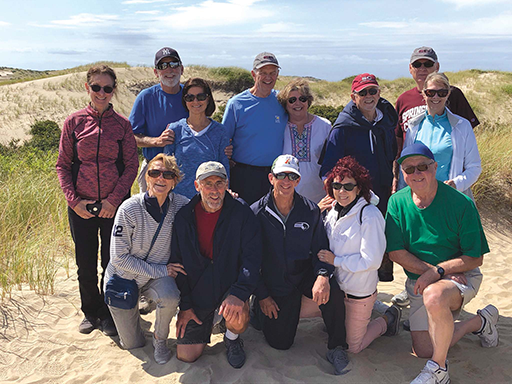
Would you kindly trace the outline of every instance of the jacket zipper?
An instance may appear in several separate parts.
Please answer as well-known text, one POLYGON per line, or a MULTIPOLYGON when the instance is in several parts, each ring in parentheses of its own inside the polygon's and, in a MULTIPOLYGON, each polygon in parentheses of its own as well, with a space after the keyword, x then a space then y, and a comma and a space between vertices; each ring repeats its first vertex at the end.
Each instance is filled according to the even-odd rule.
POLYGON ((97 165, 97 173, 98 193, 98 201, 102 200, 101 199, 100 188, 100 175, 99 156, 100 145, 101 129, 101 124, 102 118, 100 115, 99 120, 98 136, 97 147, 96 161, 97 165))

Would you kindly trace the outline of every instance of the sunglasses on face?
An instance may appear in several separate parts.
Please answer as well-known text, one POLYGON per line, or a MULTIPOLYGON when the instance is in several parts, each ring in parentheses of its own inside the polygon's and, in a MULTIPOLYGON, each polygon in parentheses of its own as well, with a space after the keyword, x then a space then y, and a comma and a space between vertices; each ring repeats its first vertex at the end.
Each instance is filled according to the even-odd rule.
POLYGON ((191 102, 195 100, 197 98, 198 101, 203 101, 207 99, 208 98, 208 94, 206 93, 200 93, 196 95, 192 94, 186 94, 184 97, 185 102, 191 102))
POLYGON ((174 69, 178 68, 181 64, 180 62, 164 62, 156 65, 156 68, 159 70, 164 70, 168 68, 174 69))
POLYGON ((343 184, 339 182, 333 182, 331 185, 334 190, 341 190, 342 188, 346 191, 349 192, 353 190, 357 185, 358 184, 348 183, 343 184))
POLYGON ((109 94, 113 92, 114 88, 115 87, 109 86, 102 86, 95 84, 93 84, 89 86, 93 92, 100 92, 101 89, 103 89, 105 93, 109 94))
POLYGON ((358 92, 354 92, 357 94, 362 97, 367 96, 365 95, 369 94, 372 96, 376 95, 378 92, 378 88, 366 88, 358 92))
POLYGON ((414 68, 418 69, 423 65, 425 68, 429 68, 433 67, 435 63, 429 60, 428 60, 424 62, 417 61, 413 62, 412 65, 414 68))
POLYGON ((435 162, 430 162, 432 163, 424 164, 420 164, 416 166, 410 166, 406 168, 403 169, 405 173, 409 175, 414 173, 416 169, 420 172, 425 172, 429 167, 429 166, 433 164, 435 162))
POLYGON ((443 98, 447 96, 449 92, 449 90, 447 89, 441 89, 437 90, 429 89, 424 89, 423 91, 426 96, 431 98, 435 96, 436 94, 441 98, 443 98))
POLYGON ((294 104, 297 100, 297 99, 301 102, 304 103, 308 101, 308 97, 301 95, 301 96, 297 98, 297 97, 291 97, 288 99, 288 103, 290 104, 294 104))
POLYGON ((274 177, 278 180, 284 180, 287 176, 290 181, 294 181, 298 179, 299 179, 300 176, 294 173, 287 173, 281 172, 283 173, 274 174, 274 177))
POLYGON ((153 178, 157 178, 161 175, 163 175, 163 178, 169 180, 174 179, 176 178, 176 174, 172 171, 167 171, 169 170, 163 171, 155 169, 153 169, 147 171, 149 177, 153 178))

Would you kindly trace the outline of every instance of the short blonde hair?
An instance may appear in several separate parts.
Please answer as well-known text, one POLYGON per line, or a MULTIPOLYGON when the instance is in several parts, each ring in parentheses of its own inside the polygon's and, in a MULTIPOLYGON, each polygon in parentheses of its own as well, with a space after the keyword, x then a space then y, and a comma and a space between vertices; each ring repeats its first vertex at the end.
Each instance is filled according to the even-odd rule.
POLYGON ((448 77, 443 73, 436 72, 432 72, 427 76, 425 80, 423 89, 427 89, 427 84, 430 83, 439 83, 443 84, 445 88, 449 90, 450 89, 450 85, 448 77))
POLYGON ((310 107, 314 98, 311 92, 308 81, 302 78, 298 78, 293 80, 286 85, 278 94, 277 98, 280 103, 286 111, 286 107, 289 99, 289 94, 293 91, 298 91, 302 95, 308 97, 308 108, 310 107))
MULTIPOLYGON (((170 155, 167 155, 163 153, 158 153, 153 159, 149 161, 148 166, 148 171, 154 162, 161 161, 163 164, 165 169, 174 172, 176 176, 175 180, 176 184, 181 181, 183 176, 180 170, 175 157, 170 155)), ((149 177, 146 171, 146 179, 149 177)))

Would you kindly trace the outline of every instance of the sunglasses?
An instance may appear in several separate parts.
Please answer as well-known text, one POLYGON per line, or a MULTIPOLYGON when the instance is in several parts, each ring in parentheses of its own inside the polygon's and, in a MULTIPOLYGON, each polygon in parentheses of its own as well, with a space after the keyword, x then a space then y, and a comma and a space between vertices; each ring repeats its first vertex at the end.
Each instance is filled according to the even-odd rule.
POLYGON ((426 96, 431 98, 435 96, 436 94, 441 98, 443 98, 447 96, 449 92, 449 90, 447 89, 441 89, 437 90, 429 89, 424 89, 423 92, 424 92, 426 96))
POLYGON ((179 67, 182 64, 179 62, 164 62, 156 65, 156 68, 159 70, 164 70, 168 68, 174 69, 179 67))
POLYGON ((155 169, 153 169, 147 171, 148 176, 152 178, 157 178, 161 175, 163 175, 163 178, 169 180, 174 179, 176 178, 176 174, 172 171, 167 171, 169 170, 163 171, 155 169))
POLYGON ((429 60, 428 60, 424 62, 416 61, 411 64, 414 68, 418 69, 419 68, 423 65, 425 68, 429 68, 433 67, 435 63, 429 60))
POLYGON ((405 173, 409 175, 414 173, 416 169, 420 172, 425 172, 429 167, 429 166, 433 164, 435 162, 430 162, 432 163, 424 164, 420 164, 416 166, 410 166, 406 168, 403 169, 405 173))
POLYGON ((288 103, 290 104, 294 104, 297 100, 297 99, 301 102, 303 103, 308 101, 308 97, 302 95, 302 96, 298 97, 300 98, 295 97, 291 97, 288 99, 288 103))
POLYGON ((274 174, 274 177, 278 180, 284 180, 287 176, 290 181, 294 181, 300 178, 300 176, 294 173, 287 173, 281 172, 283 173, 274 174))
POLYGON ((105 93, 109 94, 113 92, 114 88, 115 87, 109 86, 102 86, 95 84, 91 85, 90 86, 90 87, 93 92, 98 92, 102 89, 103 89, 105 93))
POLYGON ((358 184, 348 183, 343 184, 339 182, 333 182, 331 185, 334 190, 341 190, 342 188, 346 191, 349 192, 353 190, 357 185, 358 184))
POLYGON ((187 94, 183 97, 186 103, 187 102, 191 102, 195 100, 197 98, 198 101, 204 101, 208 98, 208 94, 206 93, 200 93, 196 95, 192 94, 187 94))
POLYGON ((376 95, 378 92, 378 88, 373 87, 371 88, 366 88, 358 92, 354 92, 357 94, 362 97, 366 96, 368 93, 372 96, 376 95))

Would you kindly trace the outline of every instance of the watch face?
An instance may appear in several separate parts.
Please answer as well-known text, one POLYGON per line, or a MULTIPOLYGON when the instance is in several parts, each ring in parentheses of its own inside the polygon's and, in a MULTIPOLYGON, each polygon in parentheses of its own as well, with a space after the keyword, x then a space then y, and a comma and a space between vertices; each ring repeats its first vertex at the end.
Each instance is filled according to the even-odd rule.
POLYGON ((438 266, 437 271, 441 276, 442 277, 443 277, 445 272, 444 268, 440 267, 439 268, 438 266))

